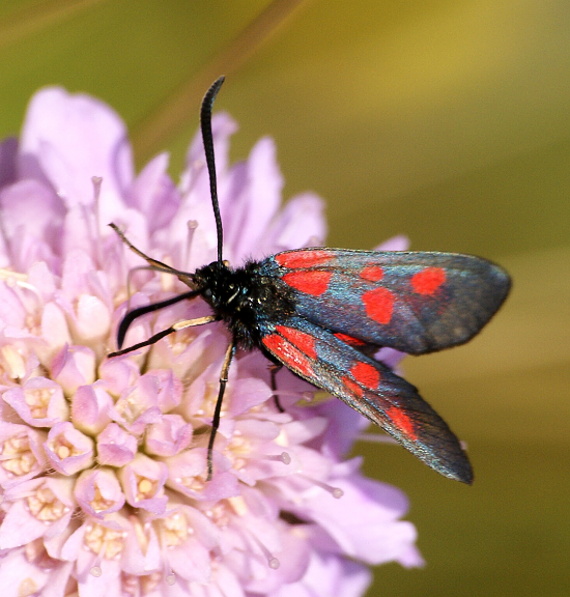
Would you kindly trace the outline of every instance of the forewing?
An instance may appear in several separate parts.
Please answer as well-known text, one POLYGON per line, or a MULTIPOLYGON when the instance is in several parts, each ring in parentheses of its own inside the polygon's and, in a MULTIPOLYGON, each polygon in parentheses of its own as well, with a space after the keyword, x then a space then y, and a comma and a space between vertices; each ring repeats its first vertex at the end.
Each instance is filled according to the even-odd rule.
POLYGON ((467 483, 472 482, 472 472, 469 462, 456 437, 442 419, 420 396, 416 388, 395 374, 387 367, 345 343, 326 330, 299 317, 293 317, 282 323, 270 326, 260 340, 264 350, 299 376, 342 400, 390 434, 407 449, 444 476, 467 483))
POLYGON ((378 346, 387 346, 412 354, 419 354, 434 351, 464 343, 477 334, 498 309, 508 294, 511 282, 507 273, 495 264, 480 258, 468 255, 428 252, 374 252, 324 248, 282 252, 267 259, 261 264, 267 275, 279 277, 291 290, 295 298, 297 313, 306 319, 339 335, 350 342, 350 338, 378 346))

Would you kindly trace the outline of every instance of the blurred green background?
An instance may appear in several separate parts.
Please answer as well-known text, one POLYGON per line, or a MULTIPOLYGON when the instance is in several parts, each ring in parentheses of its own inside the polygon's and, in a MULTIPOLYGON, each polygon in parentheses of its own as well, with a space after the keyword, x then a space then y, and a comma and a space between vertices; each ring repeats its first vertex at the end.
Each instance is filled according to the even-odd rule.
POLYGON ((370 474, 404 488, 412 503, 409 517, 417 526, 426 568, 408 571, 393 565, 378 568, 370 595, 570 596, 570 416, 570 202, 570 2, 566 0, 447 0, 373 1, 142 0, 80 1, 3 0, 0 4, 0 136, 18 133, 29 97, 39 86, 56 83, 101 97, 117 109, 130 126, 139 165, 165 147, 173 152, 172 172, 178 174, 184 150, 196 127, 198 103, 207 85, 222 72, 229 76, 216 108, 228 110, 241 124, 232 149, 235 158, 244 157, 257 138, 268 133, 276 139, 288 195, 312 188, 328 201, 329 245, 368 249, 398 232, 409 235, 414 249, 459 251, 484 255, 506 266, 514 277, 514 292, 498 318, 473 343, 450 352, 405 361, 406 374, 468 444, 477 477, 471 489, 439 477, 398 448, 360 444, 370 474))

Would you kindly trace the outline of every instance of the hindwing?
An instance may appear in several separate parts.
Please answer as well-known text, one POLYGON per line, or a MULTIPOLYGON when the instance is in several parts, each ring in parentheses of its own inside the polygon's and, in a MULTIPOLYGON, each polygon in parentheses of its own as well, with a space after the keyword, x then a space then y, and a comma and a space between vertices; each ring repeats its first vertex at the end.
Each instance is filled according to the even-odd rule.
POLYGON ((469 462, 456 437, 443 420, 419 394, 415 387, 395 374, 383 364, 369 357, 336 337, 328 331, 299 317, 293 317, 268 328, 261 340, 263 349, 293 372, 318 387, 339 398, 390 434, 407 449, 444 476, 468 483, 472 482, 472 472, 469 462))

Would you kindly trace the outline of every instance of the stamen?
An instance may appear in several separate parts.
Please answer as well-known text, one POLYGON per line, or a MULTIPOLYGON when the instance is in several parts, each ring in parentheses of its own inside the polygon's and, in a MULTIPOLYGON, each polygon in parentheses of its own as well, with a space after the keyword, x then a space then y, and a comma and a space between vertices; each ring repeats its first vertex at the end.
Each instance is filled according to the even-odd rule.
POLYGON ((178 512, 166 518, 160 519, 161 536, 164 543, 167 548, 172 548, 180 545, 193 533, 193 529, 189 527, 186 517, 178 512))
POLYGON ((324 490, 336 499, 340 499, 344 495, 344 491, 340 488, 327 484, 321 481, 315 479, 303 474, 298 475, 303 478, 312 484, 316 485, 324 490))
POLYGON ((141 500, 145 499, 152 498, 156 492, 157 485, 158 485, 156 481, 152 481, 145 477, 139 477, 137 485, 138 492, 137 493, 137 500, 141 500))
POLYGON ((198 221, 194 220, 188 220, 187 224, 187 228, 188 232, 186 238, 186 243, 185 256, 184 263, 189 263, 192 245, 197 227, 198 227, 198 221))
MULTIPOLYGON (((123 549, 126 536, 126 532, 112 529, 96 523, 88 525, 84 538, 84 545, 93 553, 97 556, 97 563, 104 557, 108 559, 117 559, 120 555, 123 549)), ((100 568, 97 564, 91 568, 100 568)))
MULTIPOLYGON (((95 230, 90 231, 93 241, 91 245, 96 250, 97 263, 103 263, 103 260, 101 250, 102 245, 99 234, 101 222, 100 221, 100 200, 103 178, 99 176, 93 176, 91 179, 93 187, 93 206, 95 217, 95 230)), ((91 216, 86 213, 84 215, 87 226, 93 221, 91 216)))
POLYGON ((38 520, 46 523, 56 521, 63 517, 65 513, 69 511, 69 507, 59 500, 48 487, 41 487, 36 491, 34 495, 27 497, 28 512, 38 520))
MULTIPOLYGON (((4 268, 0 268, 0 280, 4 282, 16 295, 23 305, 27 307, 27 313, 24 324, 29 330, 33 332, 39 323, 33 312, 37 311, 37 305, 43 306, 43 297, 37 287, 28 282, 28 274, 16 272, 4 268), (29 305, 29 296, 23 291, 27 291, 33 294, 37 302, 33 307, 29 305)), ((9 348, 8 344, 5 348, 9 348)))
POLYGON ((274 570, 278 569, 280 567, 280 563, 279 559, 274 556, 265 546, 258 538, 252 535, 253 539, 260 549, 265 557, 269 567, 274 570))
POLYGON ((31 449, 29 439, 27 435, 19 435, 6 439, 0 446, 0 461, 4 469, 16 476, 20 476, 28 474, 37 464, 37 460, 31 449))
POLYGON ((93 497, 89 502, 91 506, 95 512, 100 512, 109 509, 114 503, 112 500, 106 499, 102 496, 100 488, 97 486, 94 487, 93 497))
POLYGON ((277 455, 268 455, 264 456, 263 460, 276 461, 281 462, 286 465, 290 464, 292 459, 291 458, 290 454, 286 452, 282 452, 281 454, 277 455))
POLYGON ((48 409, 50 401, 56 391, 55 388, 41 387, 24 389, 24 398, 25 402, 29 408, 31 417, 35 419, 46 418, 48 413, 48 409))

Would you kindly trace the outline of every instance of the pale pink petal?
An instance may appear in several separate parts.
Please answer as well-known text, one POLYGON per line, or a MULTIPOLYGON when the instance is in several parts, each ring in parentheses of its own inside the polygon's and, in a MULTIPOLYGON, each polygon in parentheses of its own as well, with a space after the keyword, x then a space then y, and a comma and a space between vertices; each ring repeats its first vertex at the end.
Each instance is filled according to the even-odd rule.
POLYGON ((239 262, 248 257, 258 254, 259 242, 261 236, 278 209, 283 180, 278 168, 275 158, 276 151, 274 142, 269 137, 259 141, 252 150, 246 162, 234 166, 230 180, 230 186, 228 190, 232 197, 232 202, 228 203, 223 214, 225 221, 231 224, 227 226, 226 243, 231 259, 239 262))
POLYGON ((75 504, 70 493, 71 485, 68 479, 51 478, 53 479, 35 479, 22 484, 7 491, 4 497, 4 502, 6 509, 6 515, 0 527, 0 549, 6 549, 27 544, 42 536, 50 534, 57 534, 68 525, 75 504))
POLYGON ((133 460, 137 449, 137 439, 121 427, 114 423, 110 423, 97 435, 97 448, 98 460, 99 464, 121 467, 133 460))
POLYGON ((77 501, 86 513, 96 518, 105 518, 106 514, 120 510, 125 503, 125 499, 116 476, 110 469, 103 468, 98 470, 84 471, 78 478, 75 485, 74 495, 77 501))
POLYGON ((61 349, 67 344, 71 343, 71 335, 68 327, 66 318, 60 307, 51 302, 46 304, 42 314, 41 328, 43 337, 47 338, 51 346, 55 349, 61 349))
POLYGON ((42 570, 34 563, 27 560, 24 548, 10 550, 3 559, 0 569, 0 586, 5 597, 19 597, 22 595, 39 595, 45 585, 51 583, 51 575, 48 570, 42 570))
POLYGON ((370 584, 372 577, 371 572, 365 567, 354 562, 330 555, 322 555, 317 552, 313 552, 308 563, 308 569, 304 577, 300 581, 280 588, 272 597, 321 597, 326 596, 358 597, 362 596, 370 584))
POLYGON ((94 353, 90 348, 83 346, 65 346, 55 357, 52 363, 53 377, 61 386, 66 394, 72 395, 80 386, 95 382, 95 369, 96 361, 94 353))
POLYGON ((35 180, 22 180, 0 191, 0 205, 2 206, 4 235, 11 248, 12 265, 24 270, 38 260, 47 260, 52 263, 53 253, 61 250, 61 236, 59 232, 62 225, 65 212, 61 200, 51 188, 35 180), (34 212, 34 218, 29 217, 30 212, 34 212))
POLYGON ((102 177, 110 197, 120 197, 133 179, 132 159, 125 126, 114 112, 105 104, 83 94, 72 95, 60 88, 52 87, 37 93, 30 103, 21 137, 19 156, 19 175, 23 178, 34 178, 52 185, 55 190, 69 205, 76 202, 89 205, 93 200, 91 177, 96 176, 102 177))
POLYGON ((320 197, 310 193, 304 193, 293 198, 287 203, 277 216, 264 235, 263 244, 265 254, 273 253, 285 250, 322 245, 326 236, 327 230, 323 217, 324 203, 320 197))
POLYGON ((46 436, 44 432, 26 426, 0 421, 0 485, 4 488, 15 486, 39 474, 45 468, 46 458, 43 446, 46 436))
POLYGON ((145 445, 147 453, 165 457, 173 455, 186 449, 190 445, 192 438, 192 429, 191 425, 185 422, 184 418, 175 414, 170 415, 164 415, 159 422, 148 426, 145 437, 145 445))
POLYGON ((141 454, 137 454, 133 461, 122 468, 119 474, 122 486, 127 502, 134 507, 143 509, 155 514, 165 514, 168 499, 164 494, 164 486, 168 473, 166 465, 141 454))
POLYGON ((72 400, 71 409, 72 418, 77 428, 89 435, 96 435, 101 432, 111 421, 110 413, 113 402, 112 398, 100 382, 95 382, 94 384, 81 386, 77 388, 72 400))
POLYGON ((164 153, 158 155, 145 166, 134 182, 131 194, 133 200, 140 211, 146 215, 150 233, 168 224, 179 208, 180 195, 167 173, 168 163, 168 155, 164 153))
POLYGON ((375 250, 380 251, 404 251, 408 250, 410 243, 409 239, 404 235, 399 235, 391 238, 378 245, 375 250))
POLYGON ((75 428, 71 422, 65 421, 54 425, 49 431, 47 440, 44 444, 45 453, 53 468, 62 474, 68 476, 90 467, 94 464, 93 440, 75 428))
POLYGON ((64 397, 61 387, 53 381, 44 377, 35 377, 25 382, 21 388, 13 388, 3 393, 3 398, 19 415, 27 423, 35 427, 51 427, 56 423, 67 420, 69 413, 69 406, 64 397))

